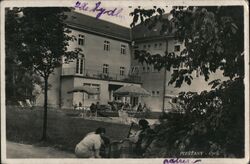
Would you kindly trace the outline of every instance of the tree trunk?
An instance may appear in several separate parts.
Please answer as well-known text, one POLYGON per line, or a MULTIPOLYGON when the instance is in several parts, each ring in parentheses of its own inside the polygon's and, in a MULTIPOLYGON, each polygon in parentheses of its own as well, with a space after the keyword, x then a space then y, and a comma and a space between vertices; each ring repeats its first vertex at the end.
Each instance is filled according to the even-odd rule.
POLYGON ((47 104, 48 94, 47 96, 48 92, 48 77, 45 77, 44 80, 45 85, 44 88, 44 109, 43 124, 43 130, 42 139, 40 140, 45 141, 47 138, 47 132, 46 134, 47 130, 47 104))
MULTIPOLYGON (((162 113, 165 113, 165 101, 166 87, 166 80, 167 76, 166 78, 167 74, 166 76, 167 70, 165 65, 164 67, 164 73, 163 88, 163 93, 162 102, 163 100, 162 104, 163 102, 162 107, 162 113)), ((166 40, 166 49, 165 53, 168 54, 168 40, 166 40)))

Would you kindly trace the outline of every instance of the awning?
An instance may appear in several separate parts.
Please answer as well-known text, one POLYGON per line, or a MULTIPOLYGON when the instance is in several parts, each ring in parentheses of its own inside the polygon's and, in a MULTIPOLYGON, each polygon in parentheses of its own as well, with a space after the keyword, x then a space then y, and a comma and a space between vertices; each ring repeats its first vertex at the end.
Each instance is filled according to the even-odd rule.
POLYGON ((89 86, 78 86, 80 87, 76 87, 69 91, 67 92, 70 93, 78 92, 82 92, 92 95, 99 94, 99 91, 97 89, 93 88, 92 88, 89 86))
POLYGON ((149 96, 150 94, 147 90, 139 86, 133 85, 127 85, 129 86, 124 86, 116 90, 113 94, 116 96, 149 96))
POLYGON ((163 97, 168 98, 177 98, 178 96, 179 95, 167 94, 163 97))

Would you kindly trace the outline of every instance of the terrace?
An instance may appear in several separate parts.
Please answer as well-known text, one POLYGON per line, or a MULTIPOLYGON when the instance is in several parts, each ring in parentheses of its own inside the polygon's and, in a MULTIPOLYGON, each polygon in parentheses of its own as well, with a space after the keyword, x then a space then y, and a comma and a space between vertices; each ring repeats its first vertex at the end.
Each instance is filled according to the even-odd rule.
POLYGON ((62 68, 62 72, 61 76, 78 76, 88 78, 98 79, 103 80, 111 80, 125 82, 137 83, 141 83, 141 77, 137 75, 129 75, 131 74, 125 75, 127 74, 122 75, 119 73, 103 73, 103 71, 90 69, 86 69, 82 71, 79 71, 74 68, 62 68))

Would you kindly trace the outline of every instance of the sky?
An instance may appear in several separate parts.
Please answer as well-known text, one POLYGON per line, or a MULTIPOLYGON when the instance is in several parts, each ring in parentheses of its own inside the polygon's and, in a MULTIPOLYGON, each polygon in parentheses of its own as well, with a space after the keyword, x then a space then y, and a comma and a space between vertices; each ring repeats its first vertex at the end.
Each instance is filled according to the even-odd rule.
MULTIPOLYGON (((153 8, 152 3, 145 3, 141 4, 137 3, 125 3, 125 1, 117 1, 121 3, 116 3, 114 2, 111 4, 105 1, 101 1, 101 2, 98 7, 98 9, 101 9, 102 8, 106 10, 103 12, 116 9, 114 13, 112 14, 116 16, 112 16, 107 14, 101 14, 99 18, 98 19, 106 20, 111 22, 122 26, 129 27, 132 21, 133 17, 128 15, 133 11, 133 10, 139 6, 141 6, 141 8, 148 9, 149 9, 153 8), (117 16, 115 15, 120 11, 118 15, 117 16)), ((93 11, 93 9, 97 7, 96 4, 99 1, 90 1, 86 2, 82 1, 78 1, 81 2, 76 5, 75 6, 75 11, 84 14, 89 15, 95 17, 97 17, 98 13, 100 13, 100 11, 93 11)), ((166 13, 168 13, 171 9, 173 7, 168 6, 167 8, 165 4, 157 4, 161 7, 164 8, 166 13)))

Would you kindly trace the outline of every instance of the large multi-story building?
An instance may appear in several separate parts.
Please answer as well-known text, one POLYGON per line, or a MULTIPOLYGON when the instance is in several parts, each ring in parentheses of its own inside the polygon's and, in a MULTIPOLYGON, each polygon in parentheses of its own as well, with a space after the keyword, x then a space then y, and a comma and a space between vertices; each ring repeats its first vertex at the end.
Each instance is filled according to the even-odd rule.
MULTIPOLYGON (((145 89, 146 88, 152 95, 143 99, 150 108, 154 110, 158 110, 161 109, 167 112, 171 110, 172 108, 174 98, 181 92, 193 91, 194 92, 199 92, 210 89, 209 82, 204 80, 204 77, 200 75, 199 69, 192 74, 193 79, 191 85, 189 85, 184 82, 180 88, 176 88, 174 84, 170 85, 168 84, 171 78, 172 73, 177 70, 186 68, 183 63, 179 68, 173 68, 169 71, 163 68, 159 72, 156 68, 155 70, 153 65, 148 65, 145 63, 139 63, 138 60, 134 60, 131 64, 131 67, 138 70, 136 74, 140 75, 143 82, 142 85, 145 89)), ((134 50, 144 50, 153 54, 160 54, 162 57, 166 53, 170 53, 174 52, 178 56, 184 48, 184 43, 180 43, 174 36, 173 32, 169 32, 161 33, 161 24, 160 22, 155 25, 153 29, 149 30, 145 25, 141 24, 134 27, 132 31, 132 39, 135 46, 134 50)), ((218 69, 217 74, 213 73, 210 75, 210 79, 214 80, 215 79, 222 78, 222 73, 218 69)), ((175 27, 174 22, 171 22, 172 30, 175 27)), ((132 53, 132 58, 134 58, 134 53, 132 53)), ((167 17, 170 15, 165 15, 163 16, 167 17)))
MULTIPOLYGON (((160 111, 163 109, 167 110, 171 108, 170 103, 171 99, 181 91, 191 90, 196 91, 207 89, 208 85, 200 78, 196 78, 190 87, 184 84, 181 88, 177 89, 167 84, 170 79, 172 71, 166 71, 163 69, 160 71, 154 69, 152 65, 141 64, 134 60, 133 52, 135 48, 147 50, 153 54, 156 53, 164 55, 165 51, 179 53, 182 49, 184 45, 177 42, 172 35, 168 34, 160 35, 159 30, 160 26, 156 26, 151 32, 144 25, 139 25, 132 29, 101 20, 75 12, 69 12, 68 17, 67 24, 72 33, 77 38, 73 41, 70 41, 68 49, 72 50, 79 47, 83 50, 81 55, 76 59, 69 61, 64 58, 62 66, 56 70, 49 80, 51 85, 49 92, 49 100, 48 104, 51 106, 58 106, 62 108, 71 108, 76 104, 80 103, 84 106, 88 106, 92 103, 100 102, 102 105, 119 98, 113 96, 113 92, 122 86, 129 85, 134 85, 141 86, 150 92, 152 96, 142 97, 143 98, 135 97, 123 98, 123 101, 129 101, 133 106, 140 102, 144 103, 154 111, 160 111), (89 95, 86 93, 67 93, 71 90, 81 86, 85 86, 96 90, 99 93, 95 95, 89 95)), ((41 93, 37 100, 38 105, 43 105, 43 97, 41 93)))
MULTIPOLYGON (((76 48, 82 48, 82 55, 79 55, 77 59, 68 62, 67 59, 63 59, 62 67, 57 69, 50 79, 51 86, 49 93, 49 104, 52 106, 59 106, 63 108, 70 108, 74 105, 80 103, 87 107, 92 103, 100 102, 102 105, 114 99, 113 92, 122 86, 131 84, 140 86, 141 84, 140 76, 130 75, 131 59, 131 34, 130 29, 125 27, 114 24, 75 12, 69 12, 68 17, 67 24, 72 33, 77 39, 69 42, 68 50, 73 50, 76 48), (96 89, 100 93, 96 95, 89 95, 86 93, 69 93, 67 92, 79 86, 85 86, 96 89)), ((43 104, 43 97, 42 95, 37 100, 38 104, 43 104)))

